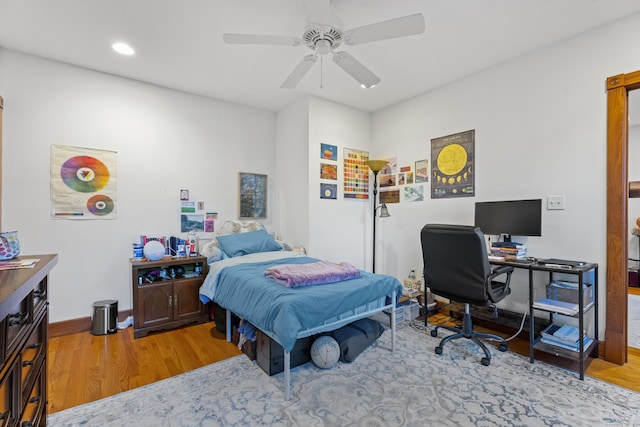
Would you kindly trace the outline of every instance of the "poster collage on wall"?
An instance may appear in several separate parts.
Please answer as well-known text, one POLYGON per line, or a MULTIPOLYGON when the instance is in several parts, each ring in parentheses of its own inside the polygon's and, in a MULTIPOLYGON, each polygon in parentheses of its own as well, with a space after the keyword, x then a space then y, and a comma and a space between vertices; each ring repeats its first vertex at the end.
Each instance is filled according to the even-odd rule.
POLYGON ((321 181, 320 186, 320 197, 323 199, 337 199, 337 185, 338 175, 337 152, 337 146, 321 143, 320 157, 322 160, 320 164, 320 177, 321 181))
MULTIPOLYGON (((378 173, 379 203, 420 202, 425 200, 425 188, 432 176, 431 199, 475 196, 474 168, 475 130, 471 130, 437 138, 431 139, 431 171, 428 159, 417 160, 411 164, 399 165, 397 157, 385 158, 389 163, 378 173)), ((369 198, 369 169, 366 163, 370 156, 367 151, 343 148, 343 195, 345 199, 360 200, 369 198)), ((320 199, 338 199, 338 146, 320 143, 320 199)))

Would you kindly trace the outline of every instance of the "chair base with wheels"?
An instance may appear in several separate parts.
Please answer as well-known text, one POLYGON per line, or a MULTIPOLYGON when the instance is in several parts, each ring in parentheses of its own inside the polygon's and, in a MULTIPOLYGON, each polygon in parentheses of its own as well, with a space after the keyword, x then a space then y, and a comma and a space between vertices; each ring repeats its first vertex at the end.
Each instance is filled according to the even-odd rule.
POLYGON ((430 331, 432 337, 437 337, 438 329, 445 329, 456 333, 455 334, 444 337, 435 349, 435 353, 439 355, 443 353, 443 346, 448 342, 457 339, 463 338, 470 339, 484 351, 485 356, 481 360, 481 364, 489 367, 491 359, 491 354, 487 347, 480 339, 488 339, 500 342, 498 346, 498 350, 505 353, 508 349, 508 345, 505 339, 497 335, 493 334, 478 332, 473 330, 472 319, 469 310, 469 306, 468 302, 465 306, 465 311, 463 319, 462 329, 456 327, 452 327, 444 325, 437 326, 430 331))

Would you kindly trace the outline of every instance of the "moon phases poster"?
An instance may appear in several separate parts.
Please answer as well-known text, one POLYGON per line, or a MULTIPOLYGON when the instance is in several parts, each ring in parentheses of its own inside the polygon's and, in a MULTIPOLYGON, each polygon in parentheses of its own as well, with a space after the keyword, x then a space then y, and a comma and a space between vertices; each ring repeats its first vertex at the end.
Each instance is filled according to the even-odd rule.
POLYGON ((475 130, 468 131, 437 138, 431 140, 432 177, 431 194, 431 199, 459 197, 471 197, 475 195, 474 173, 474 158, 475 130))
POLYGON ((70 146, 52 145, 51 150, 50 180, 51 192, 51 214, 53 218, 78 220, 107 219, 116 219, 116 152, 70 146))

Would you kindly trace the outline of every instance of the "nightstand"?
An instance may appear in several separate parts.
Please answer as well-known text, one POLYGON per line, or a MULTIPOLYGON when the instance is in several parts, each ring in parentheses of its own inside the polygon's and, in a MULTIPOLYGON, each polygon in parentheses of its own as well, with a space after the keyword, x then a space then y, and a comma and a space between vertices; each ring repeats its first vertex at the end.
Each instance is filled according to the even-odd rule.
POLYGON ((157 261, 139 260, 132 259, 130 263, 131 271, 133 299, 134 333, 135 338, 146 336, 150 332, 177 328, 192 323, 206 323, 209 319, 205 306, 201 302, 199 296, 199 290, 208 271, 207 257, 198 256, 196 257, 166 258, 157 261))

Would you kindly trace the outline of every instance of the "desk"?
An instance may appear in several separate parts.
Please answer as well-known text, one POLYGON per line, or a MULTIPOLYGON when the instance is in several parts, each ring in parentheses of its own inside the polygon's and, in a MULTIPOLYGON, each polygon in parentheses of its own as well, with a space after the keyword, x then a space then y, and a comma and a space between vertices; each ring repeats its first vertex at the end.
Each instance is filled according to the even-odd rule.
POLYGON ((530 346, 530 362, 534 363, 534 351, 537 350, 570 360, 578 359, 579 365, 578 371, 581 380, 584 380, 585 360, 592 352, 597 358, 598 334, 598 264, 588 263, 581 267, 569 268, 554 267, 535 263, 527 263, 504 261, 496 261, 490 260, 491 265, 509 265, 519 269, 528 270, 529 278, 529 324, 530 346), (554 279, 554 275, 565 274, 577 276, 578 288, 578 303, 579 309, 577 315, 567 317, 578 318, 578 331, 585 331, 584 314, 593 311, 594 333, 593 342, 585 348, 583 340, 580 340, 579 352, 576 354, 570 350, 564 350, 560 348, 553 348, 549 345, 541 342, 535 335, 535 321, 534 310, 542 311, 549 313, 549 321, 553 322, 553 316, 560 314, 553 311, 534 308, 534 295, 533 273, 537 271, 549 273, 549 283, 554 279), (585 307, 582 289, 584 282, 584 275, 592 270, 594 274, 593 290, 594 298, 593 305, 585 307))

